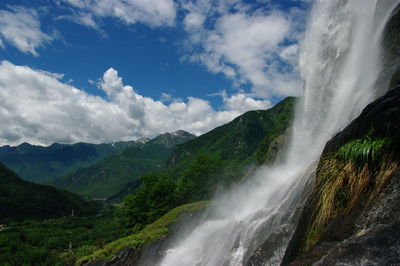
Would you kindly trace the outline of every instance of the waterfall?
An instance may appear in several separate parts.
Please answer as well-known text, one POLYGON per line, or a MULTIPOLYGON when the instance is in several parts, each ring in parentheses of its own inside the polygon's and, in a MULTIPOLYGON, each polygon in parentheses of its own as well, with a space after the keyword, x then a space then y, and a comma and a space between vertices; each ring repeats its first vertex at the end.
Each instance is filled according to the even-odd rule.
POLYGON ((308 183, 312 181, 316 164, 326 142, 356 117, 366 105, 387 89, 389 82, 376 82, 381 72, 382 63, 381 43, 385 26, 399 0, 315 0, 302 46, 300 58, 300 69, 305 84, 303 97, 298 102, 291 136, 284 160, 268 167, 262 167, 246 183, 215 200, 204 220, 191 230, 186 230, 178 235, 177 240, 166 250, 158 264, 164 266, 199 265, 261 265, 253 260, 260 247, 269 252, 264 253, 263 265, 279 265, 298 219, 299 207, 304 201, 305 196, 304 191, 308 183))

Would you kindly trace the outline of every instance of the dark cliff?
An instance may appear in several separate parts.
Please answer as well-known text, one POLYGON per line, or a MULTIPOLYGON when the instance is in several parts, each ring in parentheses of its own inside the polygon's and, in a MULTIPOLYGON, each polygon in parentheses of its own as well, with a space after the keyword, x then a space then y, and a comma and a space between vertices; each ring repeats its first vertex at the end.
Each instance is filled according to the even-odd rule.
POLYGON ((287 250, 284 260, 282 265, 310 265, 316 263, 316 265, 359 265, 367 263, 373 265, 392 265, 400 262, 400 207, 398 203, 400 198, 400 88, 399 86, 366 107, 359 117, 327 143, 318 166, 314 189, 304 208, 298 227, 287 250))

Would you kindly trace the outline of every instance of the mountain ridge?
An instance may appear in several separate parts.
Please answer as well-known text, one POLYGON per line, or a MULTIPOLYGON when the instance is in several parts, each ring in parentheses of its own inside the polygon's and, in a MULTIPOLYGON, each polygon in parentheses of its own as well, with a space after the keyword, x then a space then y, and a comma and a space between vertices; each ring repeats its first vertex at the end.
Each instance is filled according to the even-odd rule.
POLYGON ((80 167, 89 165, 109 155, 122 150, 127 147, 143 145, 134 141, 127 141, 125 142, 118 142, 103 144, 93 144, 80 142, 73 144, 68 144, 54 143, 49 146, 32 145, 25 142, 17 146, 10 146, 8 145, 0 147, 0 161, 8 167, 16 172, 21 178, 38 183, 49 183, 49 180, 62 173, 72 171, 80 167))
POLYGON ((69 174, 66 174, 52 181, 51 184, 86 196, 94 197, 107 198, 123 190, 126 185, 131 182, 135 182, 140 176, 149 172, 164 169, 166 161, 176 144, 184 142, 195 137, 195 136, 185 131, 177 131, 170 133, 164 133, 136 147, 129 147, 119 152, 106 157, 87 167, 80 168, 69 174))
POLYGON ((82 198, 75 194, 46 185, 40 185, 21 179, 16 173, 0 163, 0 205, 1 221, 41 218, 53 218, 71 215, 72 208, 76 215, 95 215, 99 209, 99 204, 82 198))

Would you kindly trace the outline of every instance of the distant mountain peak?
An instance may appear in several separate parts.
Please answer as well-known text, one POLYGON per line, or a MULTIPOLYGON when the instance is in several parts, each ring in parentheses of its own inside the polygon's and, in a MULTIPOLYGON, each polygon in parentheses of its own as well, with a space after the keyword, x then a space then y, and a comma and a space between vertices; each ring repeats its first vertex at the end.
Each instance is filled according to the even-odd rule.
POLYGON ((143 144, 147 143, 150 139, 151 138, 139 138, 141 139, 137 139, 136 142, 139 143, 143 144))
POLYGON ((194 135, 186 131, 182 130, 179 130, 175 131, 169 134, 176 136, 178 136, 189 137, 194 135))

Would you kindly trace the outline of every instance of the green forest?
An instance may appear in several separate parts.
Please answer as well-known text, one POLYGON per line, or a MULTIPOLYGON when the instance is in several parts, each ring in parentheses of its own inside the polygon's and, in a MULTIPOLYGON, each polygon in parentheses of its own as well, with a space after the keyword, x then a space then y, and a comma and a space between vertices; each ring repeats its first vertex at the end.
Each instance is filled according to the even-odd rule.
MULTIPOLYGON (((268 146, 277 137, 282 137, 289 127, 293 113, 294 98, 287 98, 269 110, 248 112, 229 123, 196 138, 183 132, 172 135, 164 134, 142 145, 125 147, 122 151, 118 150, 113 154, 100 159, 91 166, 81 168, 75 171, 73 182, 79 186, 81 192, 88 188, 82 196, 91 192, 88 182, 96 171, 108 169, 117 176, 126 176, 125 180, 129 180, 137 184, 129 189, 123 189, 118 195, 123 201, 93 202, 86 198, 46 185, 37 185, 21 179, 12 171, 3 166, 2 185, 4 202, 14 202, 16 206, 29 206, 29 209, 39 213, 20 216, 21 211, 10 212, 8 218, 4 220, 5 227, 0 233, 0 264, 5 265, 72 265, 83 258, 100 259, 107 259, 113 254, 104 255, 104 248, 110 246, 128 246, 134 243, 147 243, 147 236, 156 239, 168 232, 168 225, 180 217, 182 213, 199 209, 219 191, 225 190, 240 182, 255 166, 265 162, 268 153, 274 153, 268 146), (156 162, 145 171, 146 160, 156 162), (178 207, 189 203, 195 203, 186 207, 178 207), (48 198, 49 191, 56 194, 48 198), (58 203, 53 201, 57 197, 61 198, 58 203), (26 195, 33 195, 30 200, 26 195), (18 198, 22 194, 26 196, 18 198)), ((111 181, 104 179, 101 184, 106 188, 111 181)), ((6 210, 8 204, 2 204, 2 208, 6 210)))

